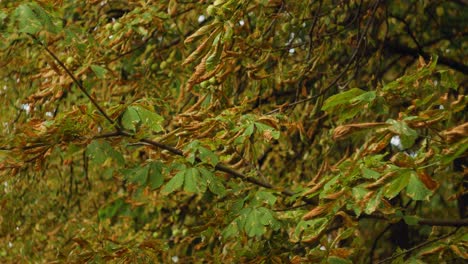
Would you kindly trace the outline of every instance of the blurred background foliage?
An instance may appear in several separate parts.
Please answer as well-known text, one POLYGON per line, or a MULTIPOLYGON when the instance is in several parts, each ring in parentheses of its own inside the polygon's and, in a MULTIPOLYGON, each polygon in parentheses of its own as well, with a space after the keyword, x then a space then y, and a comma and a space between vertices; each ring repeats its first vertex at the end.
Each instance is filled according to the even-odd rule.
POLYGON ((467 170, 468 126, 466 122, 467 36, 468 3, 463 0, 439 1, 417 0, 402 1, 334 0, 306 1, 257 0, 81 1, 1 1, 0 6, 0 124, 0 258, 2 262, 133 263, 163 262, 200 263, 222 262, 247 263, 383 263, 462 263, 467 257, 467 170))

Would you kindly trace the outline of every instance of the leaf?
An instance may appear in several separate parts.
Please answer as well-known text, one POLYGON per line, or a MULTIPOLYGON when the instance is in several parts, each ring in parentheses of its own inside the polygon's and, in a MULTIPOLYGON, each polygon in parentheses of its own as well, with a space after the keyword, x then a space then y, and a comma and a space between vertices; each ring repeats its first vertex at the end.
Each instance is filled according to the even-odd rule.
POLYGON ((124 200, 121 198, 119 198, 110 204, 100 209, 99 208, 98 215, 99 219, 102 220, 106 218, 111 218, 115 216, 119 211, 121 211, 125 204, 124 200))
POLYGON ((103 79, 107 73, 107 70, 104 68, 100 66, 96 65, 92 65, 90 66, 92 70, 96 75, 99 79, 103 79))
POLYGON ((403 218, 406 224, 411 225, 417 225, 419 222, 419 218, 415 216, 403 216, 403 218))
POLYGON ((201 186, 200 179, 200 174, 197 168, 190 168, 186 170, 184 174, 185 178, 184 185, 184 189, 186 192, 197 193, 204 191, 199 187, 201 186))
POLYGON ((203 26, 196 31, 188 37, 185 39, 184 44, 187 44, 194 41, 195 39, 199 38, 199 37, 212 32, 214 27, 220 24, 221 23, 212 23, 203 26))
POLYGON ((226 190, 221 180, 216 177, 213 173, 207 169, 203 167, 200 167, 199 170, 201 174, 201 175, 208 186, 209 190, 213 193, 221 197, 226 195, 226 190))
POLYGON ((277 199, 277 198, 273 193, 265 191, 258 191, 255 196, 255 200, 259 201, 260 203, 258 204, 262 204, 265 203, 271 206, 274 205, 277 199))
POLYGON ((206 71, 208 72, 213 70, 219 62, 221 57, 222 51, 221 44, 222 46, 221 42, 216 42, 218 43, 213 43, 213 45, 216 45, 214 49, 209 53, 208 53, 206 61, 206 71))
POLYGON ((180 171, 165 185, 164 186, 161 191, 163 194, 167 194, 171 193, 180 188, 181 188, 184 183, 185 175, 185 170, 181 171, 180 171))
POLYGON ((361 170, 364 178, 371 179, 377 179, 379 178, 381 174, 378 172, 365 167, 364 166, 361 170))
POLYGON ((132 131, 136 131, 136 125, 140 122, 140 118, 136 109, 132 107, 129 107, 124 113, 123 117, 122 118, 122 124, 124 128, 132 131))
POLYGON ((138 130, 140 126, 145 126, 150 128, 154 132, 160 132, 163 130, 162 125, 163 118, 159 115, 142 107, 138 106, 129 106, 122 117, 122 124, 124 128, 129 130, 134 131, 138 130))
POLYGON ((164 119, 159 115, 154 112, 150 111, 145 108, 139 106, 135 106, 135 108, 139 115, 142 124, 150 128, 155 132, 160 132, 163 130, 161 124, 164 119))
POLYGON ((367 214, 371 214, 376 211, 378 206, 381 204, 382 200, 383 193, 383 189, 380 189, 376 194, 372 196, 372 197, 366 204, 364 211, 367 214))
POLYGON ((87 147, 86 154, 92 162, 96 164, 101 165, 109 158, 110 158, 117 162, 118 165, 122 165, 126 162, 125 161, 121 153, 114 150, 110 144, 106 141, 97 140, 93 140, 87 147))
POLYGON ((353 88, 349 90, 332 96, 327 99, 324 103, 322 107, 322 111, 326 111, 337 106, 349 103, 351 100, 365 93, 363 90, 357 88, 353 88))
POLYGON ((255 126, 254 123, 252 123, 248 125, 244 131, 242 135, 242 136, 246 137, 250 137, 253 134, 255 126))
POLYGON ((401 141, 402 149, 406 149, 411 147, 414 145, 415 141, 418 137, 418 135, 416 131, 412 129, 403 121, 398 121, 391 119, 390 119, 386 121, 387 123, 393 125, 388 129, 391 131, 399 135, 401 141))
POLYGON ((122 169, 121 172, 129 181, 133 183, 137 183, 141 186, 145 186, 148 178, 149 166, 140 166, 130 169, 122 169))
POLYGON ((41 30, 42 26, 36 15, 33 11, 28 4, 21 4, 23 5, 18 6, 14 13, 14 17, 15 16, 18 23, 18 32, 28 33, 31 34, 35 34, 41 30))
POLYGON ((322 215, 327 213, 330 207, 330 205, 320 205, 315 207, 307 213, 301 218, 304 220, 310 220, 314 218, 316 218, 316 216, 322 215))
POLYGON ((410 177, 414 172, 411 170, 404 169, 406 170, 402 170, 402 171, 395 179, 385 186, 385 197, 389 199, 391 199, 398 195, 401 191, 402 190, 408 185, 410 177))
POLYGON ((269 219, 265 214, 265 213, 260 210, 256 209, 254 209, 245 213, 246 216, 245 221, 244 229, 248 236, 251 237, 257 237, 263 235, 266 231, 265 224, 262 223, 265 222, 269 222, 264 219, 265 216, 269 219))
POLYGON ((322 231, 326 229, 328 225, 328 221, 327 218, 318 218, 314 219, 305 221, 303 220, 298 223, 296 227, 293 235, 292 238, 293 241, 299 241, 300 238, 302 238, 302 241, 306 242, 311 243, 315 241, 319 238, 322 231))
POLYGON ((406 189, 406 194, 414 200, 429 200, 429 198, 432 194, 432 192, 428 189, 426 187, 423 182, 420 181, 417 175, 413 172, 410 177, 408 185, 406 189))
POLYGON ((367 102, 369 103, 373 101, 376 97, 376 92, 374 91, 370 91, 362 94, 353 98, 350 102, 352 103, 367 102))
POLYGON ((239 229, 236 221, 232 221, 222 232, 221 234, 224 239, 226 239, 235 236, 239 234, 239 229))
POLYGON ((438 182, 431 178, 426 172, 422 170, 418 170, 417 173, 418 176, 420 181, 425 185, 427 189, 431 190, 432 192, 436 190, 439 186, 438 182))
POLYGON ((197 148, 200 154, 199 156, 202 161, 207 163, 214 167, 218 164, 219 161, 217 156, 215 153, 208 149, 204 147, 201 146, 197 148))
POLYGON ((154 161, 149 164, 149 165, 148 186, 153 190, 162 186, 162 185, 164 181, 162 173, 163 166, 164 166, 162 162, 156 161, 154 161))
POLYGON ((468 135, 468 122, 467 122, 463 124, 452 128, 448 130, 442 132, 442 134, 449 143, 452 143, 464 138, 466 138, 468 135))
POLYGON ((353 262, 349 260, 345 259, 335 256, 330 256, 329 258, 328 256, 327 263, 332 264, 352 264, 353 262))

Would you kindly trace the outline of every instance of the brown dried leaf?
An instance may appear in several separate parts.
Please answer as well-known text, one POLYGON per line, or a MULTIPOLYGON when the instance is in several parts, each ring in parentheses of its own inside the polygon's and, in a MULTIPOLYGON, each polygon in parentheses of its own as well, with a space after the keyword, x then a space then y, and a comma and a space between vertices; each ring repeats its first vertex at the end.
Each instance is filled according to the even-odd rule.
POLYGON ((440 245, 442 246, 435 247, 425 251, 420 252, 419 255, 422 256, 432 255, 433 254, 444 250, 447 247, 444 245, 440 245))
POLYGON ((352 248, 335 248, 330 250, 330 256, 336 256, 341 258, 346 259, 355 252, 354 251, 352 248))
POLYGON ((323 205, 321 205, 314 208, 306 214, 303 216, 303 220, 308 220, 312 219, 317 216, 325 214, 328 210, 329 208, 328 204, 327 206, 323 205))
POLYGON ((333 136, 333 140, 339 140, 349 135, 349 134, 359 130, 373 128, 379 127, 388 126, 388 124, 380 122, 377 122, 373 123, 369 123, 351 124, 338 126, 334 131, 333 136))
POLYGON ((217 29, 211 33, 209 37, 208 37, 198 46, 196 50, 191 53, 184 61, 181 65, 184 66, 188 64, 189 64, 197 59, 202 56, 203 52, 208 51, 204 49, 213 41, 215 35, 218 31, 217 29))
POLYGON ((450 249, 458 256, 466 260, 467 258, 468 260, 468 253, 461 250, 460 249, 458 246, 454 245, 450 245, 450 249))
POLYGON ((394 176, 395 172, 392 172, 388 173, 383 176, 376 181, 367 185, 366 186, 367 189, 371 189, 384 185, 388 180, 394 176))
POLYGON ((433 191, 439 187, 439 186, 438 182, 434 181, 425 171, 418 171, 417 173, 419 178, 424 184, 428 189, 433 191))
POLYGON ((343 188, 342 190, 331 194, 327 194, 329 195, 325 196, 325 199, 334 200, 338 199, 339 197, 344 196, 342 195, 346 192, 345 191, 343 188))
POLYGON ((316 184, 310 189, 303 194, 305 196, 312 194, 324 186, 326 181, 321 181, 320 183, 316 184))
POLYGON ((384 138, 379 141, 375 143, 371 144, 367 150, 368 153, 373 154, 381 152, 383 149, 387 147, 390 142, 393 135, 389 133, 387 133, 384 138))
POLYGON ((220 24, 218 23, 210 23, 212 24, 208 24, 201 27, 196 31, 188 37, 185 39, 184 44, 187 44, 195 40, 195 39, 208 33, 212 31, 210 30, 215 26, 220 24))
POLYGON ((442 132, 442 134, 449 143, 452 143, 460 140, 468 136, 468 122, 450 129, 446 131, 442 132))

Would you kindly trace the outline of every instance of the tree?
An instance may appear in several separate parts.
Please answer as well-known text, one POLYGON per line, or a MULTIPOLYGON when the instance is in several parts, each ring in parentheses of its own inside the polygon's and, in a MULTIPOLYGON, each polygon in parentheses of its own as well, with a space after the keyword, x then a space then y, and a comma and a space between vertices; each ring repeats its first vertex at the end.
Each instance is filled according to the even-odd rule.
POLYGON ((466 151, 468 147, 465 88, 467 83, 466 36, 467 5, 465 1, 384 1, 380 0, 332 1, 230 0, 202 1, 69 1, 1 1, 0 22, 1 87, 0 187, 0 257, 3 262, 57 260, 67 262, 160 262, 343 263, 463 262, 467 257, 466 151))

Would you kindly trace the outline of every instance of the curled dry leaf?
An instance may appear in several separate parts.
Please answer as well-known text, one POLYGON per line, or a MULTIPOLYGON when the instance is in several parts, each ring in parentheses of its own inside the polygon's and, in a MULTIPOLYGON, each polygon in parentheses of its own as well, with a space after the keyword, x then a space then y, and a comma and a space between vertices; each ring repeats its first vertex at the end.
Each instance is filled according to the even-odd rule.
POLYGON ((395 172, 390 172, 378 179, 378 180, 367 185, 366 186, 367 189, 371 189, 382 186, 383 185, 391 179, 395 174, 395 172))
POLYGON ((387 126, 388 124, 380 122, 376 122, 374 123, 369 123, 351 124, 338 126, 334 131, 333 136, 333 140, 340 140, 352 133, 363 129, 376 128, 384 126, 387 126))
POLYGON ((328 211, 329 206, 327 205, 321 205, 314 208, 306 214, 303 216, 303 220, 308 220, 312 219, 317 216, 324 214, 328 211))
POLYGON ((450 129, 443 132, 442 134, 449 143, 452 143, 460 140, 468 136, 468 122, 450 129))
POLYGON ((343 188, 342 190, 334 193, 329 194, 323 198, 325 198, 331 200, 335 200, 342 196, 344 196, 342 195, 346 192, 345 191, 343 188))

